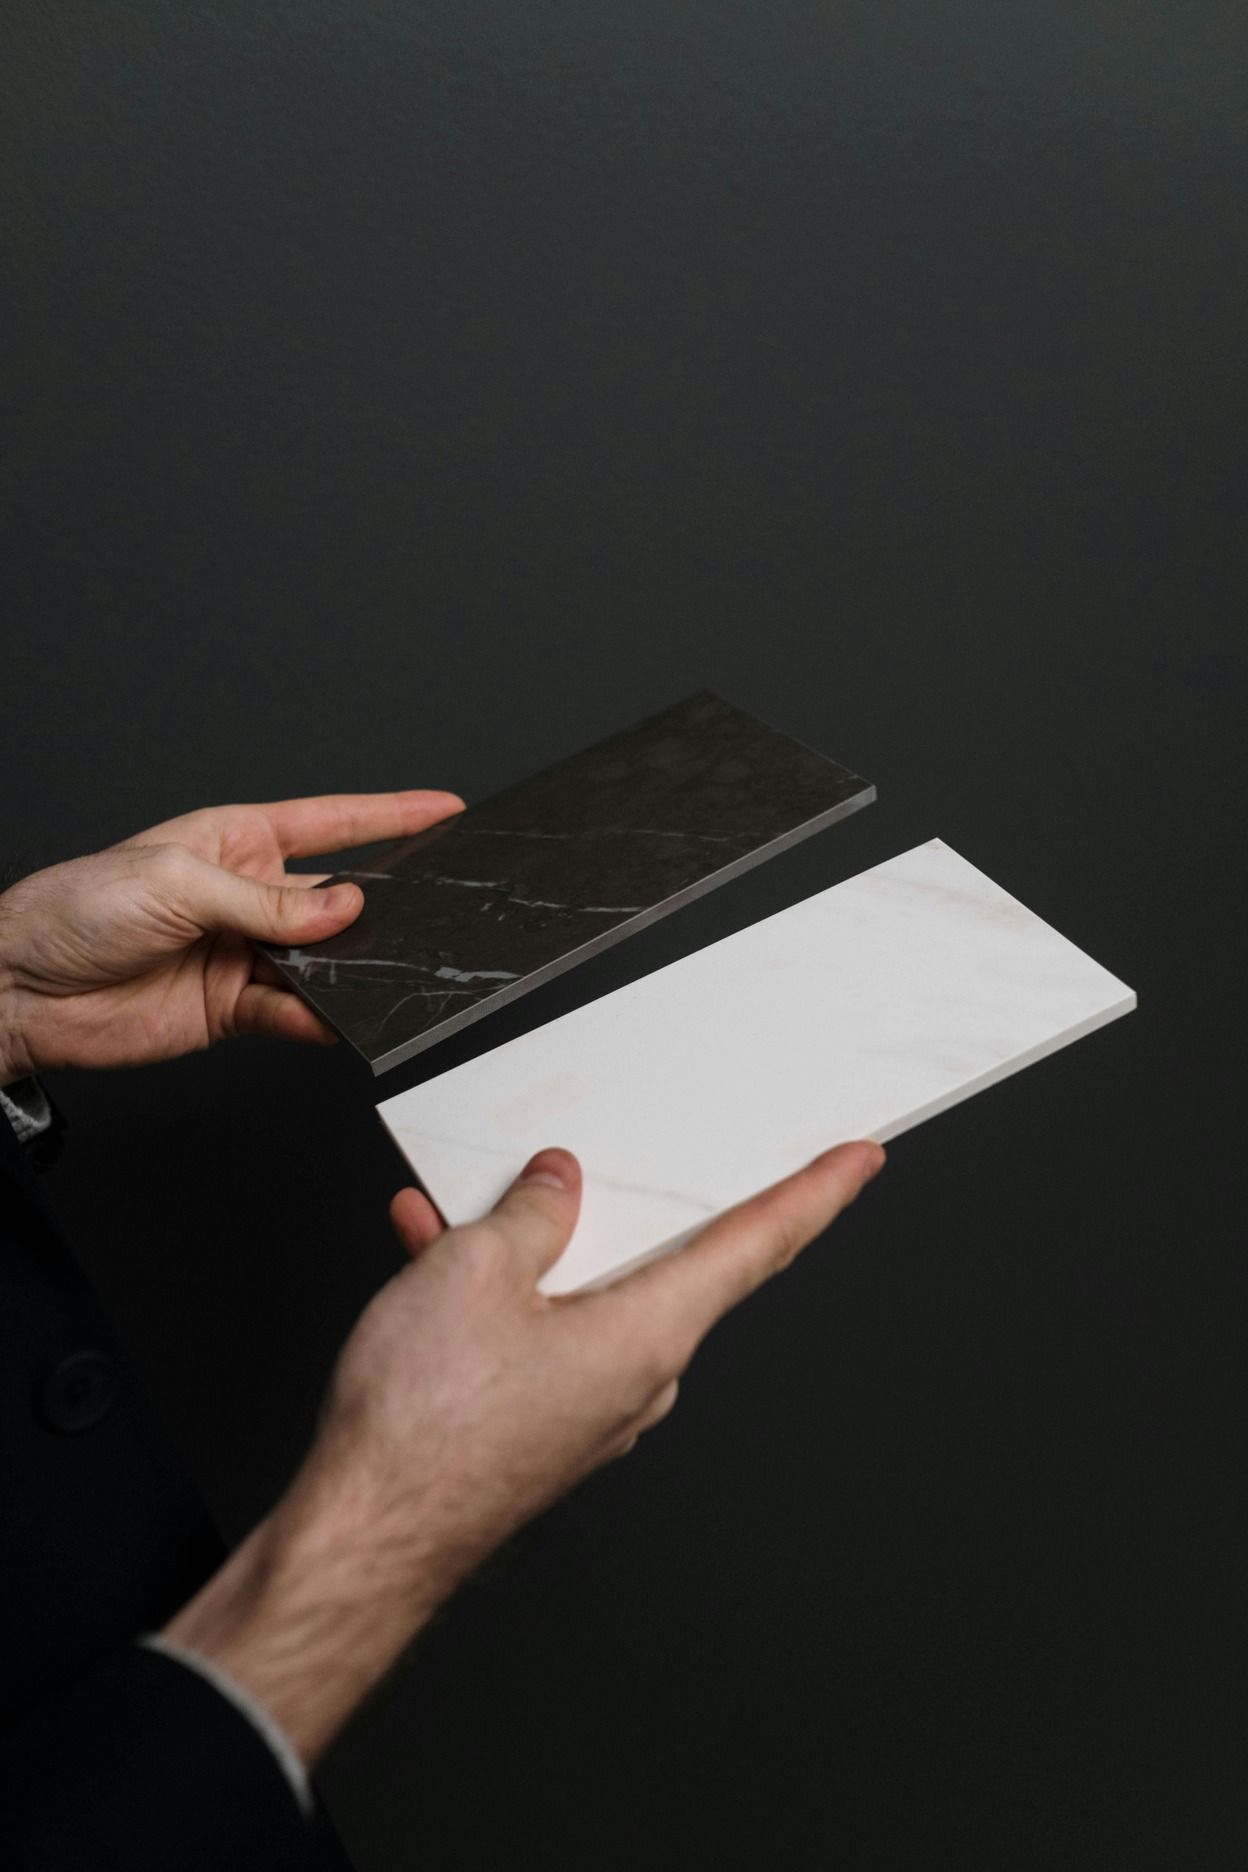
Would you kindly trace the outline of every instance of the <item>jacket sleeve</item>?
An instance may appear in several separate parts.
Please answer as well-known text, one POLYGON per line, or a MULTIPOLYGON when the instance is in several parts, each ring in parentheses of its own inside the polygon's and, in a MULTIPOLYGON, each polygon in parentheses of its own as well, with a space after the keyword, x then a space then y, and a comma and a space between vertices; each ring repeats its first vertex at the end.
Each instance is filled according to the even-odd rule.
POLYGON ((122 1351, 73 1262, 32 1172, 42 1146, 58 1146, 63 1119, 22 1145, 0 1110, 0 1869, 16 1872, 350 1872, 348 1860, 320 1806, 305 1811, 262 1727, 202 1671, 138 1638, 167 1616, 221 1559, 220 1541, 125 1368, 122 1351), (93 1428, 50 1429, 40 1416, 44 1379, 83 1346, 104 1347, 123 1378, 116 1402, 93 1428))
POLYGON ((306 1818, 270 1747, 251 1721, 202 1676, 159 1651, 133 1644, 112 1653, 58 1692, 45 1698, 0 1736, 0 1864, 31 1872, 250 1872, 347 1872, 348 1862, 319 1807, 306 1818))

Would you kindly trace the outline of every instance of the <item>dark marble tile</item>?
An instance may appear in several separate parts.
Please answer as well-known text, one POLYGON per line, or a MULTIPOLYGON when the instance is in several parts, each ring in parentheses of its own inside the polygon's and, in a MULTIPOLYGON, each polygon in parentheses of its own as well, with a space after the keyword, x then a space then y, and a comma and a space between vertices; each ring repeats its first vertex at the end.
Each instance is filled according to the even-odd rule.
POLYGON ((874 799, 876 789, 858 776, 711 694, 695 695, 387 850, 367 873, 339 872, 362 882, 366 903, 357 921, 341 935, 302 950, 267 946, 278 968, 379 1073, 874 799))

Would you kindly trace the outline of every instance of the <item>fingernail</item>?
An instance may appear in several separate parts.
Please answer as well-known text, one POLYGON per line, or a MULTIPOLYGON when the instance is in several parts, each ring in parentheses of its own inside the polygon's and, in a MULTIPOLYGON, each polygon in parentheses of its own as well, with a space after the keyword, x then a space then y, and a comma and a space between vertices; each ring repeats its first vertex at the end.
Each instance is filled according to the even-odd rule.
POLYGON ((869 1180, 878 1174, 887 1161, 887 1156, 882 1146, 873 1143, 872 1148, 875 1154, 868 1167, 865 1180, 869 1180))
POLYGON ((349 910, 355 908, 362 894, 357 885, 348 883, 332 887, 323 892, 327 907, 333 914, 343 914, 349 910))
POLYGON ((563 1158, 545 1153, 538 1153, 523 1169, 517 1181, 524 1184, 542 1184, 563 1190, 569 1189, 571 1180, 563 1158))

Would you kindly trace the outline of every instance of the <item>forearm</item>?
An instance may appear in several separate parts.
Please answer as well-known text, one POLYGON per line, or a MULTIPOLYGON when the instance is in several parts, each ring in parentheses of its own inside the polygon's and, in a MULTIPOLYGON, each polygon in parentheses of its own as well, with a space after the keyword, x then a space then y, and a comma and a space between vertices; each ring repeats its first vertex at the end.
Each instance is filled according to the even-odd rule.
POLYGON ((164 1635, 223 1669, 270 1712, 308 1769, 314 1767, 333 1739, 457 1582, 460 1572, 445 1556, 421 1552, 410 1531, 388 1533, 363 1492, 331 1491, 313 1475, 303 1474, 274 1510, 245 1539, 222 1568, 164 1628, 164 1635))

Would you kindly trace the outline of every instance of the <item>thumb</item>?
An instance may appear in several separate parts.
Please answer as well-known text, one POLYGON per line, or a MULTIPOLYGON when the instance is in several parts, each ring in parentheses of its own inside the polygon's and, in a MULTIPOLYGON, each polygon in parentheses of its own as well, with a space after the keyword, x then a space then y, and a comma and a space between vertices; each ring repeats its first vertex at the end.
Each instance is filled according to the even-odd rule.
POLYGON ((488 1218, 510 1246, 525 1278, 536 1281, 559 1257, 571 1237, 580 1208, 582 1178, 579 1162, 570 1151, 549 1147, 535 1154, 491 1210, 488 1218))
POLYGON ((363 894, 358 885, 347 883, 326 889, 270 884, 236 874, 201 859, 186 874, 183 893, 185 906, 204 930, 229 930, 257 940, 287 945, 324 939, 338 932, 357 916, 363 905, 363 894))

